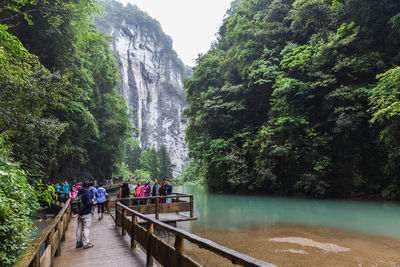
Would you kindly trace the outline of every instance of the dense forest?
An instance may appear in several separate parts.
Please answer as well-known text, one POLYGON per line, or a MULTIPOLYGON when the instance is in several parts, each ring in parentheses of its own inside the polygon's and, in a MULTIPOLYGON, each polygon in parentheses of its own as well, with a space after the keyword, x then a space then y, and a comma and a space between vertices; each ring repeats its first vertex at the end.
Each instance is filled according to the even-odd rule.
POLYGON ((61 179, 80 179, 95 178, 101 180, 118 174, 124 161, 127 141, 132 133, 126 103, 116 90, 118 75, 114 59, 109 49, 108 38, 97 31, 92 21, 93 16, 101 11, 94 0, 49 1, 41 0, 7 0, 0 3, 0 197, 0 266, 10 266, 26 244, 32 228, 32 216, 38 207, 37 198, 47 197, 44 183, 61 179))
POLYGON ((185 82, 189 107, 184 113, 191 119, 186 134, 191 156, 195 159, 186 170, 190 174, 197 172, 210 188, 217 191, 246 192, 257 192, 277 194, 339 197, 358 196, 393 198, 400 198, 400 101, 400 2, 396 0, 238 0, 233 2, 219 30, 217 40, 206 54, 199 56, 191 78, 185 82))
MULTIPOLYGON (((118 176, 128 179, 132 177, 142 179, 171 178, 171 164, 165 147, 142 149, 134 138, 139 132, 132 127, 129 120, 133 112, 129 112, 125 101, 117 92, 119 77, 116 65, 118 61, 114 56, 109 46, 110 38, 98 31, 93 21, 96 16, 100 16, 105 9, 94 0, 7 0, 0 3, 0 241, 0 266, 11 266, 28 242, 33 228, 32 218, 39 207, 38 199, 49 201, 53 188, 46 183, 68 180, 96 179, 100 181, 118 176)), ((150 21, 159 28, 152 30, 159 32, 161 28, 156 22, 150 21)))

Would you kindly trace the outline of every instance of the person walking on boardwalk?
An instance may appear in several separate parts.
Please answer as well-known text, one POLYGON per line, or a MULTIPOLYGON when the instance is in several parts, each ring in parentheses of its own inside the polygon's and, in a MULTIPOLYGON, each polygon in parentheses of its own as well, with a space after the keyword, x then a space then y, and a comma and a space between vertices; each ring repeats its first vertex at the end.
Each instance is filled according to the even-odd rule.
POLYGON ((56 183, 54 187, 55 188, 55 192, 58 193, 60 193, 62 189, 61 185, 58 183, 56 183))
POLYGON ((82 247, 85 249, 93 247, 92 242, 91 244, 89 238, 89 234, 91 223, 92 217, 91 210, 94 203, 93 203, 88 191, 90 186, 90 182, 84 182, 83 187, 78 193, 81 198, 82 206, 82 210, 77 214, 79 215, 77 224, 78 222, 76 233, 77 242, 76 244, 76 248, 80 248, 82 247))
POLYGON ((97 201, 98 211, 99 220, 102 220, 103 218, 104 211, 106 200, 107 193, 105 189, 103 188, 103 184, 101 183, 100 182, 99 186, 96 191, 96 197, 97 201))
MULTIPOLYGON (((94 181, 91 181, 90 184, 89 191, 89 195, 92 201, 93 202, 97 202, 96 196, 96 192, 97 190, 95 186, 93 185, 95 185, 94 181)), ((92 210, 91 211, 92 215, 94 215, 95 206, 92 206, 92 210)))
POLYGON ((68 197, 69 193, 69 184, 66 180, 63 185, 62 183, 62 194, 63 192, 62 196, 64 196, 68 197))

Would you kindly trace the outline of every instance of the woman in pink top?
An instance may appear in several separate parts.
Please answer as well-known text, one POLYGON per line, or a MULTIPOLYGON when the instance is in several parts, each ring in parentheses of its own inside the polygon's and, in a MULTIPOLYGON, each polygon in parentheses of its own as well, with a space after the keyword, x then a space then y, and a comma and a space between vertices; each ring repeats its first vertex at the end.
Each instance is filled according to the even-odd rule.
MULTIPOLYGON (((78 192, 75 186, 73 186, 71 192, 70 190, 69 196, 71 199, 76 197, 76 196, 78 192)), ((74 214, 73 218, 77 217, 77 214, 74 214)))
POLYGON ((76 196, 78 192, 75 186, 74 187, 73 185, 72 190, 69 194, 69 197, 72 198, 76 197, 76 196))
POLYGON ((83 183, 79 182, 78 183, 77 182, 75 186, 77 191, 80 191, 82 188, 82 184, 83 183))
MULTIPOLYGON (((148 197, 150 196, 151 188, 150 183, 149 185, 149 180, 146 180, 145 184, 143 188, 144 192, 144 197, 148 197)), ((148 200, 144 200, 144 204, 148 204, 149 203, 148 200)))

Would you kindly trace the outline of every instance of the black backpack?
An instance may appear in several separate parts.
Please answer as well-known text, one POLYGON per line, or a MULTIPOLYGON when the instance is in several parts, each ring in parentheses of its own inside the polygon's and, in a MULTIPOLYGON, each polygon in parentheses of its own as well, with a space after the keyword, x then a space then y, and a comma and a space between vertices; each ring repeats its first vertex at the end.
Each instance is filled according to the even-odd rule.
POLYGON ((84 209, 84 206, 82 202, 81 195, 82 194, 78 194, 76 197, 72 198, 72 205, 71 203, 72 211, 73 213, 78 214, 84 209))

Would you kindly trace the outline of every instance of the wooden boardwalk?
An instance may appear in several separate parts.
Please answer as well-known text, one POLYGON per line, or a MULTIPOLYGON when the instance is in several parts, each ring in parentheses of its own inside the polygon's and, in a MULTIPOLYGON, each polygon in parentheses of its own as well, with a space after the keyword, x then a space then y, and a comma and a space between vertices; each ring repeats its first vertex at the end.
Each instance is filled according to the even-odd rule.
POLYGON ((159 203, 129 207, 108 197, 107 209, 113 208, 114 212, 104 215, 103 221, 98 221, 97 213, 93 218, 90 230, 90 240, 95 246, 89 249, 76 248, 76 235, 77 219, 72 217, 71 199, 60 198, 51 201, 62 208, 51 224, 42 231, 23 253, 14 267, 39 267, 100 266, 156 266, 152 263, 157 262, 157 266, 176 267, 176 266, 197 267, 202 266, 185 254, 184 247, 185 240, 229 260, 234 264, 251 267, 267 266, 271 267, 275 265, 259 260, 233 250, 170 225, 164 222, 173 222, 197 219, 193 215, 193 195, 175 195, 177 196, 159 197, 149 197, 144 199, 176 198, 173 203, 159 203), (176 238, 173 245, 163 240, 156 232, 161 233, 165 231, 176 238), (190 198, 190 202, 179 200, 185 197, 190 198), (121 227, 115 228, 114 218, 121 227), (179 212, 189 212, 189 216, 184 215, 179 212), (141 250, 138 246, 145 248, 146 254, 141 250))
POLYGON ((121 236, 121 230, 118 231, 115 227, 114 221, 108 214, 104 214, 103 220, 99 221, 98 220, 97 212, 93 217, 90 232, 90 242, 94 244, 94 247, 89 249, 76 249, 76 236, 77 218, 72 218, 67 232, 66 233, 66 240, 62 244, 62 252, 61 256, 55 258, 55 267, 86 266, 106 267, 133 266, 146 266, 146 255, 140 248, 130 249, 130 238, 126 236, 124 237, 121 236))

